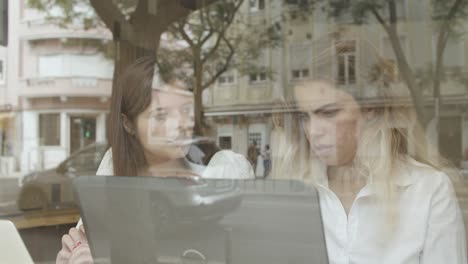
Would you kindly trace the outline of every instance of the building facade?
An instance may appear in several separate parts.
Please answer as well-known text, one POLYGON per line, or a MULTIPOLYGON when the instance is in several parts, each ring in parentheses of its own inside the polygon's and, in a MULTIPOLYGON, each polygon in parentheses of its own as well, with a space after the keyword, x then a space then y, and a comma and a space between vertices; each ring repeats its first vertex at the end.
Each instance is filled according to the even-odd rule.
MULTIPOLYGON (((337 84, 343 86, 358 99, 371 100, 375 95, 375 85, 369 81, 369 69, 376 60, 376 53, 381 59, 398 64, 388 35, 378 21, 371 16, 367 23, 356 24, 351 16, 346 14, 333 18, 321 8, 316 8, 305 15, 300 5, 301 1, 273 1, 251 0, 244 3, 240 15, 247 16, 250 23, 271 25, 278 24, 282 40, 279 46, 271 48, 263 48, 261 56, 254 59, 255 63, 263 65, 273 73, 271 77, 265 72, 252 72, 241 75, 236 69, 232 69, 219 78, 217 83, 205 93, 205 115, 214 125, 218 142, 222 147, 229 148, 246 155, 249 144, 254 140, 259 143, 258 147, 262 150, 270 143, 272 126, 272 113, 278 112, 278 102, 291 98, 294 85, 303 80, 320 77, 323 73, 334 78, 337 84), (324 69, 317 61, 327 49, 333 66, 324 69), (339 50, 334 48, 336 43, 342 43, 339 50)), ((434 95, 431 82, 419 85, 424 89, 424 111, 432 114, 432 120, 427 127, 427 140, 439 149, 442 154, 458 166, 463 159, 464 150, 468 148, 468 102, 467 83, 454 76, 461 76, 468 71, 466 35, 457 33, 457 37, 448 39, 443 58, 444 74, 445 78, 441 78, 440 95, 434 95)), ((398 19, 398 36, 404 55, 413 71, 422 80, 425 73, 429 79, 433 76, 428 69, 434 65, 436 53, 437 31, 433 24, 430 1, 415 1, 399 0, 396 7, 398 19)), ((388 17, 388 10, 380 10, 384 18, 388 17)), ((468 22, 458 28, 463 33, 468 22)))
POLYGON ((26 0, 9 2, 9 44, 5 51, 5 60, 8 66, 4 87, 0 87, 3 92, 0 96, 3 105, 9 106, 8 112, 3 119, 7 125, 3 156, 10 156, 11 166, 8 170, 24 172, 54 167, 75 151, 89 144, 106 141, 106 120, 111 92, 113 68, 113 60, 106 57, 102 51, 105 46, 112 42, 111 34, 106 29, 98 28, 84 31, 78 23, 62 29, 48 20, 45 15, 28 7, 26 0))

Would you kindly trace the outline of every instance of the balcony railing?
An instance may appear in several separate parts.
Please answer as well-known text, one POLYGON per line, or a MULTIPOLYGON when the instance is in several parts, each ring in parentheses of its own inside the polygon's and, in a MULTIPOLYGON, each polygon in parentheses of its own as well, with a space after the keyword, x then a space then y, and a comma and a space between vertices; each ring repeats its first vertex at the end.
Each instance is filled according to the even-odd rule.
POLYGON ((83 77, 77 76, 71 76, 69 77, 44 77, 28 78, 24 79, 21 94, 26 97, 45 97, 54 95, 57 96, 84 96, 88 97, 99 96, 111 96, 112 79, 108 78, 83 77))

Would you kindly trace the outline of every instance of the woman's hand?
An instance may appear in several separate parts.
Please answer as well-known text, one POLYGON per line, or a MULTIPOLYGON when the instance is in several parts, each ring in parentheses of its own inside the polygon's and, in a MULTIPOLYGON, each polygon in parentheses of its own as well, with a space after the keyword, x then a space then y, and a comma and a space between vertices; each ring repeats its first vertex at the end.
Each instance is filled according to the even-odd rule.
POLYGON ((92 264, 93 260, 83 226, 82 224, 79 229, 71 228, 68 234, 62 237, 62 248, 57 255, 56 264, 92 264))

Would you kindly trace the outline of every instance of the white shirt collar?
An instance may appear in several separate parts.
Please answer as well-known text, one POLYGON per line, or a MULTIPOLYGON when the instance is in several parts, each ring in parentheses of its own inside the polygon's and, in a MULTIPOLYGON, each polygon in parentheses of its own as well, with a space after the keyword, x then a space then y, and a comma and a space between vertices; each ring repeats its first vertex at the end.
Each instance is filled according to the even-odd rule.
MULTIPOLYGON (((422 163, 417 161, 412 158, 409 158, 408 162, 406 162, 404 166, 398 174, 398 176, 395 180, 395 184, 399 187, 403 189, 409 187, 417 181, 420 176, 416 167, 420 169, 425 167, 430 169, 429 165, 422 163)), ((328 179, 326 173, 323 173, 317 177, 315 181, 315 184, 320 187, 329 190, 328 179)), ((374 187, 373 189, 371 184, 366 184, 360 191, 358 196, 367 196, 371 195, 375 193, 374 187)))

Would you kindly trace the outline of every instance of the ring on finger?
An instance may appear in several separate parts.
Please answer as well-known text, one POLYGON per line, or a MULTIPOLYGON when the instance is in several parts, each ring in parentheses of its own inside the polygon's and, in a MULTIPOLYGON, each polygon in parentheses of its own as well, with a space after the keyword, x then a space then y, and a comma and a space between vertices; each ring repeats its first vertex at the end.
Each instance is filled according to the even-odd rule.
POLYGON ((79 241, 73 246, 72 251, 79 247, 82 243, 83 242, 79 241))

